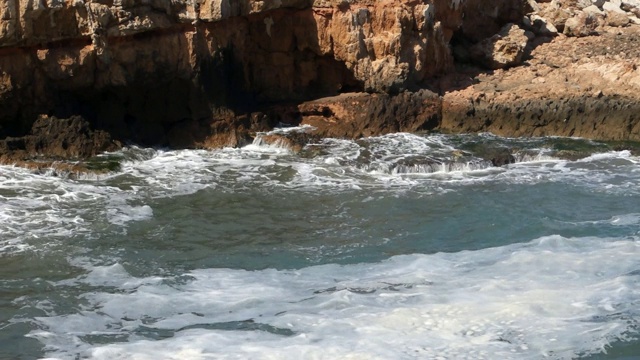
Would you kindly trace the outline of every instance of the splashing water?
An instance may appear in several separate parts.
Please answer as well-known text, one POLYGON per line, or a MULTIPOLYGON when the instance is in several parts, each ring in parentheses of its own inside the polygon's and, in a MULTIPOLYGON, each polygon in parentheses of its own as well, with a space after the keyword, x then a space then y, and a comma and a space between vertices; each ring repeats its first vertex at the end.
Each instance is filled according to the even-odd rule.
POLYGON ((3 291, 0 304, 0 358, 115 359, 363 358, 370 359, 528 359, 619 358, 639 352, 638 323, 640 316, 639 197, 640 170, 631 151, 611 151, 600 144, 578 139, 505 139, 489 135, 469 136, 395 134, 355 141, 326 139, 298 150, 258 142, 240 149, 166 151, 134 148, 103 156, 119 160, 119 171, 73 179, 0 166, 0 254, 3 291), (485 146, 511 149, 516 163, 496 168, 481 154, 485 146), (558 156, 556 146, 594 149, 591 155, 572 160, 558 156))

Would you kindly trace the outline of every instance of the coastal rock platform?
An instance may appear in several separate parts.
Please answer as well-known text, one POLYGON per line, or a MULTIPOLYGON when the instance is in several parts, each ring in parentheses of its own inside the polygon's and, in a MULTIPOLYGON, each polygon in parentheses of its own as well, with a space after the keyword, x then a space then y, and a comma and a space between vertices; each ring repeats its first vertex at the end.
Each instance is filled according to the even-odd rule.
POLYGON ((605 140, 640 141, 640 18, 640 5, 637 1, 503 0, 490 3, 478 0, 304 0, 254 1, 206 0, 202 1, 118 0, 32 1, 10 0, 0 6, 0 135, 0 159, 7 164, 45 157, 79 159, 126 144, 180 148, 212 148, 247 144, 259 133, 281 126, 312 125, 315 129, 308 139, 323 137, 357 138, 401 131, 490 132, 505 136, 574 136, 605 140), (64 121, 60 126, 47 124, 52 144, 63 135, 65 147, 30 146, 43 119, 64 121))

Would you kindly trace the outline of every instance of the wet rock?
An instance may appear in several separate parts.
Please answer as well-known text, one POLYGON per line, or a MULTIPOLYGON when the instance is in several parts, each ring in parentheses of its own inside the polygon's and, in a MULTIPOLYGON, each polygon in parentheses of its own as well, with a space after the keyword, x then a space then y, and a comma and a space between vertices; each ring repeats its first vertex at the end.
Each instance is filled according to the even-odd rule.
POLYGON ((0 141, 0 164, 6 164, 24 167, 39 173, 56 176, 74 178, 80 174, 93 173, 105 173, 119 169, 120 165, 118 161, 99 159, 93 157, 106 151, 115 151, 123 146, 117 141, 112 140, 107 132, 93 129, 85 119, 75 116, 65 119, 60 119, 55 117, 41 116, 33 125, 31 132, 27 135, 20 137, 8 137, 0 141))
POLYGON ((498 167, 510 164, 515 163, 515 157, 507 150, 503 151, 496 152, 490 159, 488 159, 493 165, 498 167))
MULTIPOLYGON (((120 140, 148 146, 203 147, 242 144, 256 128, 241 118, 279 103, 299 103, 351 92, 365 92, 396 95, 428 85, 432 78, 454 69, 454 60, 449 49, 454 33, 458 32, 475 42, 497 32, 506 23, 519 21, 525 13, 525 4, 519 0, 482 0, 419 2, 414 1, 326 0, 239 1, 219 0, 187 1, 134 0, 120 1, 39 1, 11 0, 0 6, 0 138, 26 135, 39 114, 52 114, 63 118, 79 114, 120 140)), ((404 96, 413 111, 412 96, 404 96)))
POLYGON ((413 132, 431 130, 438 125, 440 113, 440 100, 437 94, 426 90, 421 90, 416 92, 403 92, 397 95, 356 93, 345 94, 335 97, 325 98, 303 103, 298 106, 301 118, 301 124, 311 125, 315 128, 314 133, 322 137, 356 138, 379 135, 394 132, 413 132))
POLYGON ((308 144, 316 143, 321 139, 318 135, 304 131, 289 131, 287 132, 272 132, 258 135, 253 143, 264 144, 286 149, 295 153, 300 153, 308 144))
POLYGON ((552 156, 556 157, 560 159, 574 161, 582 159, 591 155, 593 153, 591 152, 582 151, 576 150, 559 150, 552 153, 552 156))
POLYGON ((0 140, 0 154, 5 162, 17 161, 45 156, 50 158, 67 159, 81 159, 90 157, 106 151, 114 151, 121 147, 120 143, 112 140, 109 134, 104 131, 92 129, 88 121, 78 116, 74 116, 67 119, 59 119, 55 117, 40 116, 33 125, 30 134, 19 138, 10 137, 4 140, 0 140))
MULTIPOLYGON (((550 1, 482 0, 418 2, 414 1, 327 0, 237 1, 202 0, 198 2, 146 0, 83 2, 9 0, 13 7, 0 5, 0 133, 2 154, 50 153, 57 158, 90 156, 104 140, 91 124, 109 132, 113 138, 144 144, 188 148, 240 146, 279 122, 317 126, 316 135, 355 138, 397 131, 420 131, 438 128, 455 131, 490 131, 512 135, 558 135, 621 138, 639 137, 638 110, 637 32, 631 26, 615 29, 615 39, 605 37, 603 25, 625 26, 631 11, 639 15, 637 0, 550 1), (439 81, 442 97, 420 88, 435 83, 431 80, 456 68, 449 48, 468 50, 475 42, 473 61, 498 71, 450 74, 439 81), (84 114, 89 128, 68 124, 79 135, 76 141, 51 124, 31 128, 38 115, 45 113, 71 119, 72 114, 84 114), (515 25, 529 12, 529 27, 542 38, 532 39, 515 25), (528 45, 527 70, 515 69, 528 45), (288 104, 289 109, 271 110, 275 104, 288 104), (570 37, 549 38, 560 30, 570 37), (36 145, 36 133, 49 134, 36 145), (586 37, 600 34, 597 40, 586 37)), ((308 139, 285 138, 291 148, 300 148, 308 139)), ((490 157, 497 163, 509 162, 508 158, 490 157)), ((286 141, 278 134, 271 141, 286 141)))
POLYGON ((479 145, 474 148, 474 155, 478 157, 487 161, 491 162, 492 166, 499 167, 506 165, 515 163, 516 159, 511 149, 500 147, 487 146, 479 145))
POLYGON ((640 144, 638 143, 620 143, 616 144, 612 144, 612 150, 617 151, 628 151, 630 152, 632 156, 640 156, 640 144))

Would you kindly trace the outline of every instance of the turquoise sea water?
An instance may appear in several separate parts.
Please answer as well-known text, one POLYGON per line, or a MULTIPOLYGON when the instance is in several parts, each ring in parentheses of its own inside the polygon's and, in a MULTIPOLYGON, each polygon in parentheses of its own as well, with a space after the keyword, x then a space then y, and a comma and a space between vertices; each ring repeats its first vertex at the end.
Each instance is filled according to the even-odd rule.
POLYGON ((599 143, 576 139, 505 139, 488 135, 460 136, 395 134, 356 141, 327 139, 296 154, 282 148, 256 143, 241 149, 165 151, 133 148, 105 156, 122 162, 120 171, 75 179, 3 166, 0 174, 0 359, 574 359, 640 359, 640 159, 627 151, 610 151, 599 143), (486 144, 515 150, 517 163, 497 168, 475 154, 486 144), (594 154, 565 161, 557 150, 588 149, 594 154))

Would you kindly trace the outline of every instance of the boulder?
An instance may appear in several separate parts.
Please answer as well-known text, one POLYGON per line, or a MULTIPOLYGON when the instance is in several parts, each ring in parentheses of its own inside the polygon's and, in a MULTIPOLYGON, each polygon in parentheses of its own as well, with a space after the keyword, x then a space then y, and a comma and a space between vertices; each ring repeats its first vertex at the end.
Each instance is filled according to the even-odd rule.
MULTIPOLYGON (((526 7, 527 5, 526 12, 527 14, 536 13, 541 10, 539 6, 535 0, 527 0, 527 2, 526 7)), ((586 0, 588 1, 590 0, 586 0)))
POLYGON ((79 116, 73 116, 67 119, 61 119, 44 115, 38 118, 33 125, 30 134, 22 137, 9 137, 0 141, 0 156, 4 162, 19 161, 38 157, 43 155, 59 159, 79 159, 91 157, 105 151, 114 151, 121 147, 120 143, 112 140, 109 134, 104 131, 92 129, 88 121, 79 116))
POLYGON ((286 149, 295 153, 300 153, 307 145, 319 142, 321 138, 309 132, 312 130, 306 131, 304 129, 301 131, 280 131, 276 130, 266 133, 257 134, 254 143, 270 145, 271 146, 286 149))
POLYGON ((633 12, 634 9, 640 9, 640 0, 622 0, 621 5, 621 9, 629 12, 633 12))
POLYGON ((531 25, 531 29, 536 35, 541 36, 555 36, 559 33, 556 27, 545 19, 535 14, 530 16, 531 25))
POLYGON ((602 22, 598 16, 580 11, 574 16, 566 21, 563 32, 564 35, 570 36, 581 37, 598 34, 599 29, 601 26, 602 22))
POLYGON ((604 11, 601 10, 601 9, 594 5, 591 5, 581 10, 588 15, 593 16, 599 16, 603 17, 606 15, 604 11))
POLYGON ((441 102, 438 95, 427 90, 422 90, 415 92, 403 92, 396 95, 357 93, 348 93, 333 97, 319 99, 299 104, 298 109, 302 124, 314 127, 310 134, 322 137, 355 138, 378 135, 395 132, 414 132, 424 130, 431 130, 438 125, 441 109, 441 102))
POLYGON ((533 38, 533 34, 526 31, 514 24, 508 24, 503 27, 499 33, 474 45, 469 52, 470 57, 474 60, 479 62, 490 69, 497 69, 509 67, 517 65, 521 63, 528 41, 533 38))
POLYGON ((592 1, 590 0, 578 0, 576 1, 576 5, 579 9, 583 9, 585 8, 593 5, 592 1))
POLYGON ((621 27, 626 26, 630 23, 630 19, 628 15, 624 13, 621 13, 612 11, 608 11, 607 13, 606 20, 607 25, 614 27, 621 27))
POLYGON ((620 4, 619 4, 612 2, 606 2, 602 7, 603 10, 608 13, 609 12, 614 12, 624 14, 625 12, 626 11, 622 10, 620 4))
POLYGON ((556 0, 552 0, 552 1, 542 6, 540 11, 538 15, 546 19, 550 23, 554 25, 559 31, 563 31, 566 22, 572 15, 570 9, 564 6, 556 0))
POLYGON ((606 14, 606 21, 607 25, 614 27, 620 27, 628 25, 630 21, 628 16, 626 12, 620 8, 620 4, 612 2, 607 2, 603 5, 603 9, 606 14))

